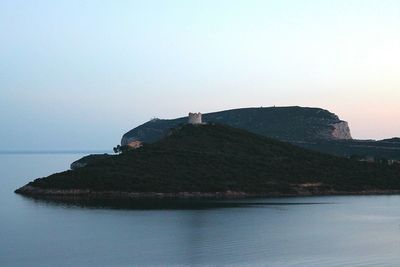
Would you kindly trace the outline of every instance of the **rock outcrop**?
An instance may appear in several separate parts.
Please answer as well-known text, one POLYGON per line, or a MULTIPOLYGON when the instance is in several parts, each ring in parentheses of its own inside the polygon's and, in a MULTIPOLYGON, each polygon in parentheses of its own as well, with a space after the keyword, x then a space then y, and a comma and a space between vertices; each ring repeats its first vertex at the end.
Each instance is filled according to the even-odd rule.
POLYGON ((350 129, 347 122, 343 121, 333 124, 332 125, 334 129, 333 130, 331 133, 330 137, 332 137, 332 139, 343 139, 345 140, 352 139, 351 132, 350 134, 350 129))

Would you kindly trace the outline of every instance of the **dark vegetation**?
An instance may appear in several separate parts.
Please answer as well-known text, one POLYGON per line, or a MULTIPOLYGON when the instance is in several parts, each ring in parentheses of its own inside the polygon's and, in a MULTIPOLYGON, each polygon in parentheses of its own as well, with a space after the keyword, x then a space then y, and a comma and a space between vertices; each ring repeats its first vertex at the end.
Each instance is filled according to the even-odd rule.
POLYGON ((365 162, 333 156, 311 151, 242 130, 220 125, 185 125, 174 129, 164 138, 159 141, 118 155, 98 157, 94 160, 89 160, 87 166, 40 178, 28 185, 45 189, 90 189, 96 191, 155 192, 173 193, 178 192, 221 192, 229 190, 263 194, 273 193, 286 194, 295 194, 300 191, 304 190, 316 193, 327 193, 337 191, 359 192, 365 190, 400 190, 400 166, 365 162))
MULTIPOLYGON (((224 124, 229 126, 246 130, 250 132, 285 141, 308 140, 325 139, 332 129, 330 125, 341 121, 336 115, 326 110, 318 108, 307 108, 294 106, 292 107, 281 107, 247 108, 235 109, 203 114, 203 122, 212 123, 224 124)), ((135 137, 146 143, 150 143, 161 139, 170 129, 187 122, 187 117, 169 120, 158 119, 154 119, 127 132, 123 137, 135 137)))
POLYGON ((344 157, 357 157, 360 159, 366 159, 370 158, 377 159, 378 161, 382 159, 387 160, 391 159, 394 160, 400 160, 400 142, 390 142, 383 140, 378 141, 370 140, 317 140, 313 142, 307 142, 297 143, 293 142, 293 144, 309 149, 322 152, 344 157))
MULTIPOLYGON (((356 155, 362 158, 366 158, 370 157, 400 160, 400 138, 395 138, 378 141, 370 140, 333 140, 329 138, 329 134, 332 130, 330 125, 341 121, 336 115, 324 109, 299 107, 292 107, 243 108, 203 114, 203 121, 210 123, 215 123, 228 125, 232 127, 243 129, 257 134, 287 142, 312 150, 344 157, 349 157, 356 155)), ((169 120, 154 119, 139 126, 126 133, 123 137, 135 137, 146 143, 151 143, 159 140, 165 136, 170 130, 170 129, 187 122, 187 117, 169 120)))
POLYGON ((128 150, 128 146, 124 146, 118 145, 115 147, 113 147, 113 152, 117 154, 120 153, 126 152, 128 150))

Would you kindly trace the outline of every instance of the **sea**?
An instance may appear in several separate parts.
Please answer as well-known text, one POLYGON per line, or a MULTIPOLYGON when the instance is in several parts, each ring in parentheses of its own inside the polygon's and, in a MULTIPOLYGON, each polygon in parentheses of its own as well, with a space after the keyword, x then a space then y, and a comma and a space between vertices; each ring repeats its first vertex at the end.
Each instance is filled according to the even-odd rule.
POLYGON ((71 162, 85 156, 88 152, 78 151, 74 152, 22 152, 18 153, 6 152, 0 153, 0 266, 44 266, 48 267, 75 266, 400 266, 400 196, 338 196, 240 199, 234 200, 149 200, 143 201, 137 200, 117 202, 52 199, 34 199, 15 194, 14 190, 34 179, 68 169, 71 162))

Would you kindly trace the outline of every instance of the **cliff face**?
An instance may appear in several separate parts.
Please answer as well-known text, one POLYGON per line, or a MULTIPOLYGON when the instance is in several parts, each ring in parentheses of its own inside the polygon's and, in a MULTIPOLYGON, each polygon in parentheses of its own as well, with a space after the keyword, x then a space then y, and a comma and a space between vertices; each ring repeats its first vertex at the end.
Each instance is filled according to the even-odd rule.
POLYGON ((352 139, 351 132, 350 134, 350 129, 347 122, 343 121, 331 125, 333 126, 333 130, 330 135, 331 138, 334 139, 342 139, 347 140, 352 139))
MULTIPOLYGON (((228 125, 232 127, 243 129, 261 135, 278 139, 284 141, 295 142, 321 140, 351 139, 350 131, 347 122, 341 120, 334 114, 326 110, 315 108, 293 107, 271 107, 267 108, 248 108, 229 110, 211 113, 203 114, 203 121, 206 123, 216 123, 228 125)), ((121 145, 126 145, 131 138, 135 138, 146 143, 152 143, 162 138, 168 133, 170 129, 182 124, 187 123, 188 119, 186 116, 178 119, 166 120, 152 120, 129 131, 122 138, 121 145)))

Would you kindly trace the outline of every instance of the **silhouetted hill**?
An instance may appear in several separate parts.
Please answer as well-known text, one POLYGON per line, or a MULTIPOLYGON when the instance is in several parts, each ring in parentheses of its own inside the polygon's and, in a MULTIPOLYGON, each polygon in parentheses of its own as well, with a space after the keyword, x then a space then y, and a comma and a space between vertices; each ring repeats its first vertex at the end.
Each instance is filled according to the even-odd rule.
POLYGON ((395 137, 393 138, 380 140, 379 142, 384 143, 396 144, 400 144, 400 139, 399 137, 395 137))
POLYGON ((87 160, 87 166, 51 175, 34 181, 16 191, 22 194, 38 194, 95 195, 99 191, 101 196, 105 191, 114 196, 133 196, 125 193, 143 193, 154 192, 178 194, 184 192, 197 192, 214 194, 218 192, 243 192, 247 194, 331 194, 339 192, 370 192, 376 190, 400 190, 400 168, 397 164, 390 166, 382 164, 362 162, 314 152, 285 143, 227 126, 226 125, 186 125, 172 130, 166 137, 155 143, 146 145, 138 149, 112 156, 107 155, 87 160))
MULTIPOLYGON (((302 147, 321 152, 339 156, 350 157, 355 156, 366 159, 368 158, 377 159, 375 160, 385 159, 400 160, 400 142, 396 142, 383 140, 378 141, 372 140, 356 140, 320 140, 312 142, 302 142, 297 144, 294 142, 292 143, 302 147)), ((386 139, 389 140, 396 140, 394 139, 386 139)))
MULTIPOLYGON (((366 158, 370 157, 375 158, 383 158, 400 160, 400 145, 399 138, 388 139, 380 141, 366 140, 352 140, 347 122, 341 120, 334 114, 326 110, 315 108, 299 107, 295 106, 293 107, 243 108, 203 114, 203 121, 207 123, 219 123, 242 129, 258 134, 294 144, 299 146, 329 154, 345 157, 350 157, 355 155, 366 158)), ((129 131, 122 136, 121 144, 125 145, 129 140, 136 139, 146 143, 151 143, 161 139, 168 133, 170 129, 182 124, 187 123, 187 117, 169 120, 155 119, 145 123, 129 131)))
MULTIPOLYGON (((258 134, 278 139, 284 141, 298 141, 336 139, 347 139, 352 138, 346 122, 342 121, 334 114, 326 110, 318 108, 290 107, 270 107, 266 108, 246 108, 229 110, 211 113, 203 114, 203 121, 207 123, 216 123, 229 125, 229 126, 242 129, 258 134), (348 131, 343 133, 335 132, 336 127, 340 125, 346 126, 348 131)), ((146 123, 135 128, 123 135, 121 142, 122 146, 131 138, 136 138, 146 143, 150 143, 161 139, 170 129, 182 124, 187 123, 188 117, 170 120, 154 119, 146 123)))

